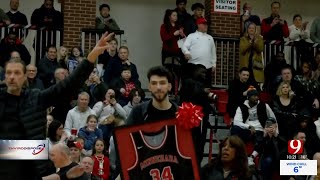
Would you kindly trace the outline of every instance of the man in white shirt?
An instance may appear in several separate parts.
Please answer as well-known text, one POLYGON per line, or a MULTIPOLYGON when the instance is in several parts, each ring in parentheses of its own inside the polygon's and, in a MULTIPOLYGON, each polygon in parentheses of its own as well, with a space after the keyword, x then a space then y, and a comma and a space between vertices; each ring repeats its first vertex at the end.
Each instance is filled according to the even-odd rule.
POLYGON ((184 43, 182 47, 182 52, 183 52, 188 63, 199 64, 201 64, 205 66, 207 70, 206 78, 206 82, 211 86, 212 77, 212 73, 215 71, 216 65, 216 49, 214 41, 212 37, 213 36, 208 35, 207 33, 208 27, 207 22, 205 18, 198 18, 196 22, 198 28, 196 32, 189 34, 184 43))
POLYGON ((69 138, 71 135, 71 129, 77 129, 77 133, 79 130, 79 129, 85 126, 87 121, 87 117, 92 114, 96 115, 95 114, 95 111, 94 111, 88 106, 89 102, 89 94, 85 92, 82 92, 78 95, 77 106, 72 109, 68 112, 64 128, 69 138))

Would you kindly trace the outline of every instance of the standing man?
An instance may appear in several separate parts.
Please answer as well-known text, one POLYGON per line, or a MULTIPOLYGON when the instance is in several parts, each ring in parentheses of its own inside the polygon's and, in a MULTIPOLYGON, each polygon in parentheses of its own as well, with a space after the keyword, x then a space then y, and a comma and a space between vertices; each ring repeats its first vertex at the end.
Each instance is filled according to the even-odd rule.
POLYGON ((175 10, 178 14, 178 21, 181 26, 182 24, 182 27, 186 29, 187 23, 187 22, 191 20, 191 15, 187 12, 186 8, 187 2, 187 0, 176 0, 176 8, 175 10))
POLYGON ((197 23, 196 23, 198 18, 202 18, 203 16, 204 9, 205 9, 203 4, 200 3, 196 3, 192 5, 191 9, 193 12, 193 14, 189 20, 187 21, 187 25, 184 30, 185 35, 187 36, 192 33, 196 32, 197 28, 197 23))
POLYGON ((196 32, 191 34, 187 37, 185 42, 183 46, 182 47, 182 52, 183 52, 188 63, 199 64, 203 65, 205 66, 207 70, 206 77, 206 86, 211 86, 212 77, 212 73, 215 71, 216 65, 216 49, 214 41, 212 37, 213 36, 208 35, 207 33, 208 27, 207 22, 205 18, 198 18, 197 21, 198 28, 196 32))
POLYGON ((58 28, 63 28, 63 18, 62 13, 54 9, 54 0, 44 0, 44 1, 43 5, 39 8, 34 10, 31 17, 31 23, 33 26, 40 27, 46 27, 55 29, 58 28))
POLYGON ((260 17, 252 14, 252 7, 249 3, 245 2, 243 6, 243 13, 240 17, 241 25, 241 36, 245 33, 249 25, 249 24, 254 23, 256 26, 256 34, 260 34, 261 32, 261 24, 260 17))
POLYGON ((28 22, 26 17, 25 14, 24 14, 19 11, 18 12, 19 4, 19 0, 10 0, 10 11, 9 11, 6 13, 8 16, 12 24, 16 24, 25 26, 28 25, 28 22))
POLYGON ((316 17, 313 21, 310 29, 310 37, 312 41, 316 43, 320 43, 320 17, 316 17))
MULTIPOLYGON (((21 60, 13 59, 8 61, 5 66, 5 78, 6 88, 0 88, 0 117, 1 121, 0 132, 0 139, 7 140, 45 140, 46 124, 46 109, 51 106, 61 99, 60 97, 66 97, 70 96, 78 89, 80 89, 92 71, 97 58, 108 46, 107 40, 109 40, 113 34, 112 33, 107 36, 107 33, 103 35, 94 48, 89 54, 87 58, 89 60, 84 60, 71 75, 64 80, 50 88, 46 89, 42 91, 38 90, 22 89, 23 85, 27 78, 25 64, 21 60)), ((13 160, 0 160, 0 179, 20 180, 23 179, 33 180, 42 176, 41 175, 46 169, 39 168, 39 161, 13 160)))
POLYGON ((96 21, 95 19, 96 24, 96 28, 98 29, 102 29, 111 31, 120 30, 119 26, 118 25, 114 19, 110 16, 110 6, 107 4, 103 4, 99 6, 100 16, 96 17, 96 21))

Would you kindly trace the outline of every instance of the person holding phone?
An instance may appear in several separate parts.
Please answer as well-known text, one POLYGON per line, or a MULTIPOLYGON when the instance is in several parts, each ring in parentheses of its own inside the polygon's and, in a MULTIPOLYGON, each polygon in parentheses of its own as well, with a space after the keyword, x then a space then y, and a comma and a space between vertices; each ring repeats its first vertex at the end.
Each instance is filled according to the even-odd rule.
POLYGON ((256 24, 257 28, 256 34, 260 34, 261 32, 261 24, 260 17, 256 15, 252 15, 252 8, 251 4, 250 4, 246 2, 243 6, 243 13, 240 17, 241 25, 241 36, 244 35, 247 30, 248 26, 252 23, 256 24))

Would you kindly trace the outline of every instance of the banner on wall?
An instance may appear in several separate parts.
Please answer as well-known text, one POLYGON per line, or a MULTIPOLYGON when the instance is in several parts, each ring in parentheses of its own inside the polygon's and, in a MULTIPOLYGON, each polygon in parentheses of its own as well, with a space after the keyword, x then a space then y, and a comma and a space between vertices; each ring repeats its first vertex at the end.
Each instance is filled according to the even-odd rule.
POLYGON ((225 13, 238 13, 238 0, 216 0, 212 1, 214 2, 214 12, 225 13))

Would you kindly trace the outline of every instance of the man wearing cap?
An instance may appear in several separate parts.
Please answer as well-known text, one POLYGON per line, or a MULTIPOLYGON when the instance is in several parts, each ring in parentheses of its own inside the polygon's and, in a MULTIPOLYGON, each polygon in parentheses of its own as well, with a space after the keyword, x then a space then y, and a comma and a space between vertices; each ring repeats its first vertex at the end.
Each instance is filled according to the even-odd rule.
MULTIPOLYGON (((254 150, 252 154, 248 159, 248 165, 254 165, 253 159, 258 155, 258 151, 261 147, 261 144, 263 140, 264 130, 266 123, 267 119, 271 117, 272 118, 276 119, 274 114, 269 105, 264 103, 260 102, 258 96, 258 91, 252 86, 248 88, 247 95, 248 99, 241 105, 237 108, 236 113, 234 119, 234 123, 231 129, 231 135, 238 135, 245 143, 253 141, 255 145, 254 150)), ((277 131, 278 134, 278 128, 277 131)))
POLYGON ((197 28, 197 24, 196 22, 198 18, 202 18, 203 16, 204 9, 205 9, 203 4, 199 3, 194 3, 191 7, 192 12, 193 10, 193 14, 190 19, 186 22, 186 26, 184 30, 185 35, 187 36, 192 33, 196 32, 197 28))
POLYGON ((182 52, 183 52, 188 63, 199 64, 201 64, 205 66, 207 70, 206 75, 206 80, 207 86, 211 86, 212 74, 215 70, 216 66, 216 48, 212 36, 208 35, 207 32, 208 28, 207 21, 205 18, 198 18, 196 22, 198 28, 196 32, 189 34, 184 43, 182 47, 182 52))

